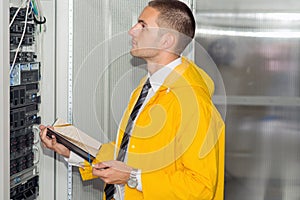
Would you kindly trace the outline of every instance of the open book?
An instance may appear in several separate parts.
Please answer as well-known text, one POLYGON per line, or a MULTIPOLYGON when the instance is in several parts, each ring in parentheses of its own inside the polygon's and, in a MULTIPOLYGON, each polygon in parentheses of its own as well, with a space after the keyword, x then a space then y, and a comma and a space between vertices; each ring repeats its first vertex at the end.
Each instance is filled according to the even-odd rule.
POLYGON ((84 159, 91 163, 96 157, 97 154, 102 144, 98 141, 88 135, 71 124, 66 123, 64 120, 58 118, 53 124, 54 130, 48 128, 47 132, 47 136, 51 138, 52 138, 52 135, 55 135, 57 142, 62 144, 75 153, 84 159))

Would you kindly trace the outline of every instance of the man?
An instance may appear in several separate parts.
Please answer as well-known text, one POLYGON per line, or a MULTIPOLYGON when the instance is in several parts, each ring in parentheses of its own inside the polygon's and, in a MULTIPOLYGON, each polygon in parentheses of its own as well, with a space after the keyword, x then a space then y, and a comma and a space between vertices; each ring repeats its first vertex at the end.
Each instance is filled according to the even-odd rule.
MULTIPOLYGON (((217 200, 223 199, 224 178, 224 124, 221 117, 212 103, 211 98, 214 88, 213 83, 206 73, 190 61, 180 55, 195 35, 195 21, 191 11, 184 3, 176 0, 156 0, 150 2, 141 13, 136 24, 128 31, 132 39, 131 55, 145 60, 147 64, 148 75, 142 79, 140 84, 133 93, 121 122, 116 142, 115 159, 110 161, 95 163, 92 170, 93 177, 99 177, 106 183, 104 199, 143 199, 147 200, 166 199, 174 200, 178 199, 217 200)), ((55 138, 47 138, 45 126, 41 126, 41 139, 45 146, 68 158, 74 156, 67 148, 56 142, 55 138)), ((91 174, 87 166, 86 169, 81 169, 82 179, 89 179, 91 174)))

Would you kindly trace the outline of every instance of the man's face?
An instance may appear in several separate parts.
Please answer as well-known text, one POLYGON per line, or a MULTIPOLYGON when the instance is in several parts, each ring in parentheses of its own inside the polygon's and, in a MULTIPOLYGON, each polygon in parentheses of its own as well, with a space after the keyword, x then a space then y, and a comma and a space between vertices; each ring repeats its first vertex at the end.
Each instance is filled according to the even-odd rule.
POLYGON ((140 57, 140 58, 149 59, 153 58, 158 55, 159 49, 159 28, 156 22, 157 16, 158 18, 159 13, 158 11, 151 7, 147 6, 143 11, 139 17, 138 22, 138 23, 133 26, 129 31, 129 34, 132 38, 132 48, 130 52, 133 56, 140 57))

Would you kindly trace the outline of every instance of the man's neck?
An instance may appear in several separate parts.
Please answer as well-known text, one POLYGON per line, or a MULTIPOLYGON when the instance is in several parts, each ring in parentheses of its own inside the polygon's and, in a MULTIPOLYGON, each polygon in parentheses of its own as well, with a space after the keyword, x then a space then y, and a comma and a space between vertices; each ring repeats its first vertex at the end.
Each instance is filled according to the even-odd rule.
POLYGON ((179 55, 172 54, 174 55, 166 57, 161 57, 160 59, 156 60, 146 60, 147 64, 147 69, 150 75, 154 74, 157 71, 168 64, 180 57, 179 55))

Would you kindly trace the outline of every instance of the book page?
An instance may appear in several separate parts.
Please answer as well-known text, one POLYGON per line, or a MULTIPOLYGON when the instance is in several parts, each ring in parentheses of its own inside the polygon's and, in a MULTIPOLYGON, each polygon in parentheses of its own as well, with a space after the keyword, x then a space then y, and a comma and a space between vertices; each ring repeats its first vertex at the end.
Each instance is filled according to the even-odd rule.
POLYGON ((96 157, 97 154, 101 146, 101 143, 85 133, 77 128, 71 124, 66 123, 65 121, 59 118, 58 118, 53 125, 55 131, 59 133, 60 135, 68 140, 77 146, 89 153, 95 157, 96 157))

